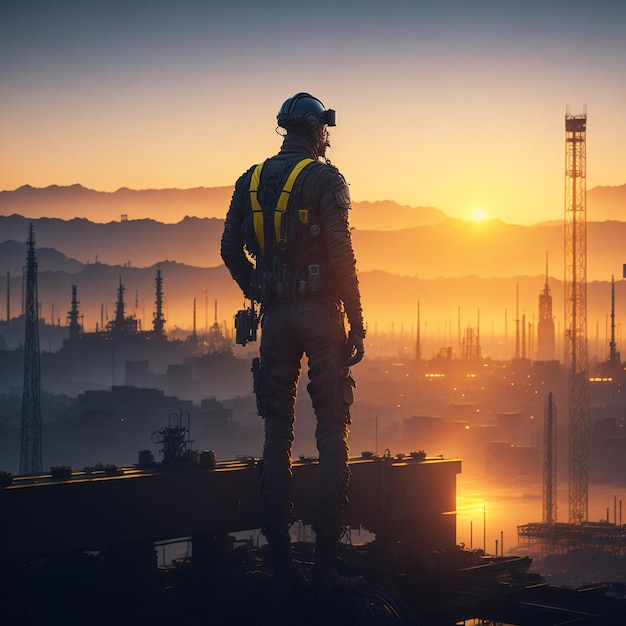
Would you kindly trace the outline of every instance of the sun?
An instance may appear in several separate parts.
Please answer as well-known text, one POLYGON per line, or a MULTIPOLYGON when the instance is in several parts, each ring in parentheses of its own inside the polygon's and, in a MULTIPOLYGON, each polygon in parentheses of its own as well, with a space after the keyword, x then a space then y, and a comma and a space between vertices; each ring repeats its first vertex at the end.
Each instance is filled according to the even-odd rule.
POLYGON ((481 209, 477 209, 473 211, 472 216, 473 221, 477 222, 481 222, 485 220, 486 216, 485 212, 481 209))

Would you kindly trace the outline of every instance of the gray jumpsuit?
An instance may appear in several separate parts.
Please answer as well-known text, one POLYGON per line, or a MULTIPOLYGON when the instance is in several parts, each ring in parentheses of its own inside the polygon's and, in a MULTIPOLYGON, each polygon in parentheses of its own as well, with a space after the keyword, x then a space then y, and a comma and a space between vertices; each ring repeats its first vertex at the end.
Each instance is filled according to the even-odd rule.
POLYGON ((345 180, 335 167, 318 161, 305 136, 288 134, 279 153, 264 163, 258 186, 258 201, 263 210, 263 247, 259 243, 259 225, 255 228, 250 190, 254 167, 238 178, 227 215, 221 243, 221 255, 227 267, 245 295, 260 302, 262 307, 262 328, 259 360, 255 363, 254 386, 259 414, 264 419, 265 436, 261 474, 261 486, 266 530, 292 523, 295 519, 291 494, 291 456, 294 437, 295 404, 302 356, 307 355, 309 383, 307 387, 317 419, 316 440, 319 456, 317 507, 313 527, 317 532, 339 537, 349 481, 348 454, 348 432, 354 384, 347 365, 345 315, 352 333, 364 335, 361 302, 354 255, 348 223, 349 195, 345 180), (313 159, 296 178, 281 227, 276 226, 274 210, 286 180, 294 165, 307 156, 313 159))

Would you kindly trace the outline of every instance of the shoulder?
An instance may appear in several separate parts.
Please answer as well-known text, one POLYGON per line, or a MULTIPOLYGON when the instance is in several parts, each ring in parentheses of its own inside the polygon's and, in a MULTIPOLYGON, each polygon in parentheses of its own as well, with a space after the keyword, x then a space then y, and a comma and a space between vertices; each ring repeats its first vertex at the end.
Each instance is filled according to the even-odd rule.
POLYGON ((340 208, 345 219, 347 219, 347 212, 351 207, 350 190, 345 178, 335 166, 327 162, 319 161, 310 165, 312 177, 315 181, 315 185, 327 202, 329 206, 334 205, 340 208))
MULTIPOLYGON (((332 181, 332 188, 334 192, 336 202, 343 211, 351 210, 351 202, 349 185, 346 180, 337 167, 328 162, 324 163, 324 164, 328 171, 332 181)), ((345 219, 347 219, 347 211, 344 215, 345 219)))
POLYGON ((311 172, 324 181, 325 184, 334 186, 336 187, 346 185, 346 180, 337 167, 329 162, 319 161, 315 161, 309 165, 311 172))
POLYGON ((250 183, 252 175, 256 168, 257 168, 258 164, 254 164, 247 169, 237 180, 235 183, 235 190, 240 192, 243 191, 249 191, 250 183))

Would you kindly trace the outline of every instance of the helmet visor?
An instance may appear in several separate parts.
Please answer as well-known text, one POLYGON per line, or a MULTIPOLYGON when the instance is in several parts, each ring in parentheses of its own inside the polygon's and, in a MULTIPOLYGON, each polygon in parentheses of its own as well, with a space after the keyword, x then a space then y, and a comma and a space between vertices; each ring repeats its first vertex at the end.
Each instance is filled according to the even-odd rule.
POLYGON ((334 109, 325 110, 321 116, 321 123, 330 126, 336 126, 336 113, 334 109))

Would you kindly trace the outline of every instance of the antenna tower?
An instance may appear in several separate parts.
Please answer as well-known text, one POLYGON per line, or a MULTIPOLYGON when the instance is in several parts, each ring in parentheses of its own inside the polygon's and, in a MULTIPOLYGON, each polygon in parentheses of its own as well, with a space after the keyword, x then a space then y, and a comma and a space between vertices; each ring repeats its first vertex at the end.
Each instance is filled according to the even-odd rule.
POLYGON ((519 282, 516 285, 516 310, 515 329, 515 359, 520 359, 520 330, 519 307, 519 282))
POLYGON ((157 268, 156 287, 156 298, 155 302, 156 308, 153 323, 154 334, 159 337, 163 338, 165 334, 164 331, 165 319, 163 313, 163 282, 161 270, 157 268))
POLYGON ((617 351, 617 345, 615 339, 615 290, 614 277, 612 274, 611 285, 611 329, 610 350, 609 361, 620 363, 620 355, 617 351))
POLYGON ((69 324, 69 336, 70 340, 77 340, 80 336, 83 330, 79 320, 79 311, 78 306, 79 302, 77 298, 77 286, 72 284, 71 288, 72 292, 71 305, 71 310, 68 312, 67 317, 69 324))
POLYGON ((585 522, 588 518, 588 478, 590 415, 587 339, 587 288, 586 265, 587 256, 586 193, 586 111, 581 115, 570 115, 568 109, 565 116, 566 138, 565 199, 565 280, 566 364, 568 372, 569 396, 569 523, 585 522))
POLYGON ((537 361, 549 361, 554 359, 555 351, 555 336, 554 321, 552 309, 552 297, 549 284, 548 263, 548 253, 546 250, 546 278, 543 291, 539 296, 539 315, 537 332, 538 336, 537 361))
POLYGON ((552 392, 550 392, 547 399, 544 411, 544 454, 543 477, 543 522, 549 524, 557 522, 557 465, 556 461, 557 453, 557 411, 552 392))
POLYGON ((10 320, 10 271, 7 271, 7 285, 6 306, 6 319, 8 323, 10 320))
POLYGON ((122 282, 121 276, 119 276, 118 297, 116 303, 116 316, 114 322, 114 331, 122 332, 124 328, 125 314, 125 309, 124 294, 125 288, 122 282))
POLYGON ((30 223, 27 250, 25 312, 24 376, 23 387, 21 425, 21 440, 20 473, 25 474, 41 472, 43 468, 41 438, 42 423, 41 418, 40 390, 41 386, 38 317, 37 270, 38 265, 36 261, 34 227, 30 223))
POLYGON ((417 327, 416 346, 415 350, 416 360, 421 362, 422 358, 421 344, 420 325, 420 303, 418 300, 417 305, 417 327))

